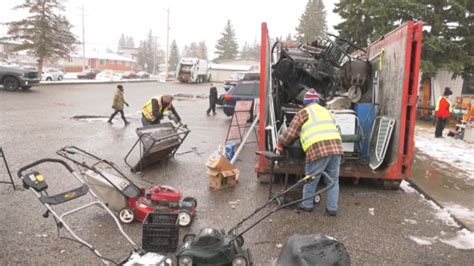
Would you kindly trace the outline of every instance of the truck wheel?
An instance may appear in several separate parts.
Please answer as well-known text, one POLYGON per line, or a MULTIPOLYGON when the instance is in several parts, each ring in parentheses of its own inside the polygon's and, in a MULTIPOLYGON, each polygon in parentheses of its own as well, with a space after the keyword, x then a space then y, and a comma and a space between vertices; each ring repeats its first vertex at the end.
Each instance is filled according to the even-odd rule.
POLYGON ((46 80, 47 81, 52 81, 52 78, 51 77, 47 77, 46 80))
POLYGON ((58 76, 58 81, 60 81, 64 78, 61 76, 62 75, 58 76))
POLYGON ((16 78, 8 76, 3 79, 3 85, 6 90, 10 91, 14 91, 19 89, 20 85, 19 81, 16 78))

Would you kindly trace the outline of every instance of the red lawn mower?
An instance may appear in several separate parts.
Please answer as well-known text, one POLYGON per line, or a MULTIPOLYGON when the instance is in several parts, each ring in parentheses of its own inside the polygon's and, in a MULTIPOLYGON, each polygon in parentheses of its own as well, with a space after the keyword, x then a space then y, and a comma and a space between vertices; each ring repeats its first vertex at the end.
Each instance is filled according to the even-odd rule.
POLYGON ((75 146, 67 146, 57 151, 58 155, 72 162, 86 172, 80 170, 85 182, 107 205, 111 209, 117 213, 119 220, 123 223, 127 224, 134 221, 143 222, 149 213, 156 211, 163 211, 178 214, 178 222, 181 227, 185 227, 190 225, 194 219, 196 214, 197 200, 192 197, 183 197, 181 193, 173 188, 168 186, 154 185, 146 189, 139 187, 123 174, 113 163, 100 158, 75 146), (112 174, 108 171, 114 171, 117 175, 112 174))

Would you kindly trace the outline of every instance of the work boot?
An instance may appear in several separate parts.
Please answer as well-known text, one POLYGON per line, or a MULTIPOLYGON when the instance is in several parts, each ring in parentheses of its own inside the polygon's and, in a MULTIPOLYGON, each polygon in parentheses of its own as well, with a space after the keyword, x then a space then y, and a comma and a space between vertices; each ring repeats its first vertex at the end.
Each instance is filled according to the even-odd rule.
POLYGON ((337 215, 337 211, 333 211, 329 210, 326 208, 325 213, 329 216, 336 216, 337 215))
POLYGON ((298 204, 298 209, 306 212, 312 212, 313 210, 313 208, 303 206, 302 204, 298 204))

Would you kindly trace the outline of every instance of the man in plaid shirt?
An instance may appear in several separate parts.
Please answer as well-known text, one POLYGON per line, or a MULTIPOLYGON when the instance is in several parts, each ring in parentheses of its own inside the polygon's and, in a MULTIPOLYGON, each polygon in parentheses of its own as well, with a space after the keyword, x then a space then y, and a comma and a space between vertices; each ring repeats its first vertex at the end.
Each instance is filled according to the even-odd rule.
POLYGON ((339 189, 339 171, 341 159, 343 153, 341 137, 333 116, 327 109, 319 105, 320 97, 314 89, 309 89, 305 95, 304 100, 305 108, 299 111, 292 120, 288 130, 280 137, 276 148, 282 153, 283 147, 291 144, 295 139, 299 137, 303 149, 306 155, 305 162, 306 162, 305 173, 308 176, 316 176, 316 179, 304 185, 303 192, 303 198, 310 198, 300 203, 299 209, 310 212, 313 210, 314 203, 312 195, 316 192, 317 186, 319 182, 321 174, 324 170, 333 180, 335 185, 328 191, 326 213, 331 216, 336 216, 338 207, 339 189))

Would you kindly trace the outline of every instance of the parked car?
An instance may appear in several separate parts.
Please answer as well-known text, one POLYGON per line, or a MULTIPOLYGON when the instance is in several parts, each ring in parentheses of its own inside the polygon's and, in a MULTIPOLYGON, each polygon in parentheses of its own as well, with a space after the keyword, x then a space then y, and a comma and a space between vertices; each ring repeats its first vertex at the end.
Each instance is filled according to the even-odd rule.
POLYGON ((228 116, 232 116, 233 115, 236 102, 240 100, 253 100, 259 98, 259 94, 260 90, 259 89, 260 85, 259 81, 243 81, 238 83, 227 92, 223 97, 223 109, 224 113, 228 116))
POLYGON ((10 65, 8 61, 4 61, 0 63, 0 85, 3 85, 4 89, 10 91, 14 91, 19 89, 20 87, 25 90, 31 88, 31 86, 39 83, 39 76, 37 71, 33 71, 22 68, 15 64, 10 65))
POLYGON ((64 77, 64 73, 61 71, 57 69, 53 68, 45 68, 42 73, 42 80, 47 81, 61 81, 63 78, 64 77))
POLYGON ((250 250, 242 248, 244 241, 242 237, 233 240, 233 235, 223 233, 215 229, 205 228, 200 231, 198 235, 190 234, 185 235, 183 240, 184 244, 178 251, 176 255, 178 260, 178 265, 182 266, 203 265, 232 265, 247 266, 252 265, 250 250))
POLYGON ((121 79, 121 75, 118 73, 111 70, 104 70, 96 75, 96 79, 103 80, 117 81, 121 79))
POLYGON ((97 74, 101 71, 95 70, 85 70, 87 71, 82 72, 77 75, 78 79, 95 79, 97 74))
POLYGON ((228 91, 239 82, 242 81, 259 81, 260 79, 260 73, 258 72, 234 72, 229 79, 224 80, 224 88, 227 92, 228 91))
POLYGON ((122 76, 123 79, 135 79, 139 78, 137 74, 138 73, 136 73, 132 71, 128 71, 122 74, 122 76))
POLYGON ((145 71, 141 71, 137 73, 137 77, 141 79, 146 79, 150 78, 150 74, 145 71))

